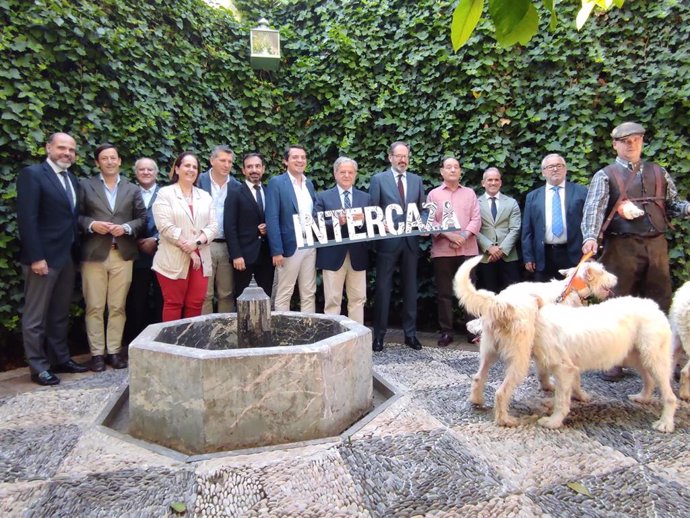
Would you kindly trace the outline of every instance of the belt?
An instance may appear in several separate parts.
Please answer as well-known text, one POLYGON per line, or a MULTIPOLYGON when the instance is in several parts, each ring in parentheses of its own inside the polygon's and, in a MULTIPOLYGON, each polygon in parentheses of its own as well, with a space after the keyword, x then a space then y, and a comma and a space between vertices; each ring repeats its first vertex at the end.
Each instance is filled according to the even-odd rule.
POLYGON ((547 248, 552 249, 556 249, 567 248, 567 243, 557 244, 550 244, 546 243, 545 246, 547 248))
POLYGON ((118 244, 116 242, 112 242, 111 245, 111 249, 117 250, 118 248, 118 244))
POLYGON ((213 242, 225 243, 226 241, 226 239, 222 239, 218 238, 220 239, 213 239, 213 242))

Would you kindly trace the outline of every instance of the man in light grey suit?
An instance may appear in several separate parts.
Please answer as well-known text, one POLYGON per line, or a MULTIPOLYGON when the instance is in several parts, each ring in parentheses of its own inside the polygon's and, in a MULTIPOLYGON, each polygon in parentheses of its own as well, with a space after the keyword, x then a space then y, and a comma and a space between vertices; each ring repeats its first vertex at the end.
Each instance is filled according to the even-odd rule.
POLYGON ((109 361, 113 367, 119 369, 128 367, 126 359, 120 354, 125 320, 125 303, 132 277, 133 260, 138 256, 137 237, 144 232, 146 221, 146 208, 139 188, 119 174, 121 161, 117 148, 111 144, 104 144, 95 149, 94 158, 101 173, 81 181, 79 222, 84 236, 82 247, 82 271, 83 291, 86 307, 85 319, 87 335, 92 355, 91 370, 97 372, 105 370, 105 362, 109 361), (104 314, 107 306, 108 313, 107 331, 104 328, 104 314))
POLYGON ((521 213, 516 200, 501 193, 502 179, 500 171, 493 166, 484 171, 482 182, 485 192, 479 199, 482 224, 477 238, 480 250, 485 256, 477 270, 478 284, 481 288, 498 293, 509 285, 520 281, 520 269, 516 245, 520 236, 521 222, 521 213))
MULTIPOLYGON (((393 286, 393 275, 398 264, 403 293, 402 322, 406 345, 417 350, 423 348, 416 335, 417 293, 417 267, 420 250, 418 236, 405 236, 377 241, 376 278, 374 309, 374 333, 372 347, 374 351, 383 351, 383 342, 387 329, 391 294, 393 286)), ((419 211, 423 212, 422 206, 425 200, 425 195, 421 177, 413 173, 407 171, 410 157, 410 147, 406 142, 397 141, 390 145, 388 152, 388 158, 391 168, 372 176, 369 192, 372 204, 381 207, 384 211, 388 205, 397 204, 405 207, 411 203, 416 204, 419 211)), ((405 215, 401 214, 395 222, 404 221, 405 215)))

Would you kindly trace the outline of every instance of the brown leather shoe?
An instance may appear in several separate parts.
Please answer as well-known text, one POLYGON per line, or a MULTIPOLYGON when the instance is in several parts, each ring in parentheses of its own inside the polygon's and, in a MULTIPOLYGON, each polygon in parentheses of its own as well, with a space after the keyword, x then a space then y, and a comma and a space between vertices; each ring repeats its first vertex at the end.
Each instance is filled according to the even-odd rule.
POLYGON ((449 333, 442 333, 440 337, 437 342, 437 345, 441 347, 445 347, 449 345, 453 340, 453 336, 449 333))
POLYGON ((600 378, 606 381, 611 382, 615 382, 619 381, 624 378, 624 373, 622 367, 618 366, 614 367, 601 373, 600 374, 600 378))
POLYGON ((114 354, 110 355, 110 363, 113 369, 123 369, 128 367, 128 365, 127 361, 123 358, 121 354, 117 353, 118 354, 114 354))
POLYGON ((90 367, 91 371, 96 372, 102 372, 106 370, 105 359, 103 355, 96 355, 92 357, 90 367))

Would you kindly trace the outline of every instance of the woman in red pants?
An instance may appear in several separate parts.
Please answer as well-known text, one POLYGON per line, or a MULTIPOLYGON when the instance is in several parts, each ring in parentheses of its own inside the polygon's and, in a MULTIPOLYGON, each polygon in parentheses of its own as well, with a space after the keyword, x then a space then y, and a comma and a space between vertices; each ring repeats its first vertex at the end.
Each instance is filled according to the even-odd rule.
POLYGON ((160 238, 159 246, 153 260, 153 269, 156 273, 163 296, 163 322, 200 315, 212 266, 208 245, 218 233, 216 217, 211 197, 208 193, 196 187, 200 167, 198 158, 190 152, 184 152, 175 160, 171 173, 172 185, 160 189, 152 208, 154 219, 160 238))

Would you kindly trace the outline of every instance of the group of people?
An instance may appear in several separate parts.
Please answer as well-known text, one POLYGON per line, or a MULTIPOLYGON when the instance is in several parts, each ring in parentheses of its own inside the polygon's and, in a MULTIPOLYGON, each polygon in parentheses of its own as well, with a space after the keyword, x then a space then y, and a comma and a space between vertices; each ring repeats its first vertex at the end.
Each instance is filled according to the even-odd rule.
MULTIPOLYGON (((372 350, 383 350, 394 280, 400 281, 402 300, 401 319, 405 344, 415 350, 422 347, 416 335, 419 235, 404 234, 370 243, 359 239, 317 249, 298 247, 295 224, 309 225, 315 212, 340 210, 341 235, 348 237, 347 213, 360 226, 363 207, 415 204, 421 214, 427 201, 453 209, 460 229, 432 233, 431 256, 436 287, 440 347, 454 341, 452 278, 463 261, 480 253, 485 257, 477 273, 479 286, 497 292, 522 278, 518 249, 521 243, 523 267, 539 281, 556 277, 560 269, 574 266, 585 252, 596 252, 603 240, 602 262, 619 277, 618 294, 637 294, 655 299, 665 311, 670 304, 671 288, 665 232, 669 216, 688 215, 690 204, 679 200, 673 181, 662 167, 641 161, 644 127, 628 121, 611 132, 617 161, 596 173, 589 188, 567 181, 567 167, 563 156, 549 153, 540 164, 546 184, 528 194, 522 215, 516 200, 501 193, 502 173, 493 166, 483 172, 481 196, 460 183, 463 171, 457 157, 444 157, 440 163, 441 183, 426 195, 421 176, 409 171, 410 145, 398 140, 388 147, 389 168, 371 177, 368 193, 355 188, 359 164, 351 158, 339 157, 333 165, 334 187, 317 193, 306 173, 307 151, 300 145, 287 146, 283 159, 285 171, 264 183, 265 159, 257 152, 242 156, 242 182, 230 175, 236 156, 228 146, 219 145, 210 153, 210 169, 202 173, 198 157, 186 151, 177 157, 170 172, 170 186, 158 185, 158 166, 151 158, 139 158, 134 166, 137 185, 120 174, 121 158, 114 144, 99 145, 93 157, 100 173, 79 182, 70 170, 76 159, 76 141, 66 133, 53 133, 46 144, 47 161, 22 169, 17 181, 17 209, 25 287, 22 323, 23 343, 33 382, 50 386, 60 382, 56 372, 104 371, 107 363, 117 369, 127 367, 126 345, 149 323, 196 316, 203 313, 234 311, 234 301, 253 279, 273 298, 276 311, 288 310, 297 285, 302 312, 316 312, 317 269, 322 270, 325 314, 341 314, 345 291, 347 316, 363 324, 370 247, 376 249, 372 350), (67 344, 69 309, 77 264, 81 269, 87 335, 92 357, 89 366, 71 360, 67 344), (623 200, 636 204, 644 215, 629 220, 618 208, 623 200)), ((443 211, 437 210, 434 218, 440 225, 443 211)), ((393 216, 396 224, 406 215, 393 216)), ((332 219, 327 229, 332 238, 332 219)))

